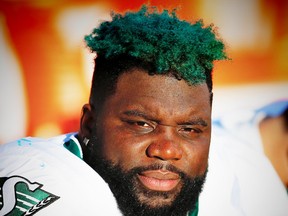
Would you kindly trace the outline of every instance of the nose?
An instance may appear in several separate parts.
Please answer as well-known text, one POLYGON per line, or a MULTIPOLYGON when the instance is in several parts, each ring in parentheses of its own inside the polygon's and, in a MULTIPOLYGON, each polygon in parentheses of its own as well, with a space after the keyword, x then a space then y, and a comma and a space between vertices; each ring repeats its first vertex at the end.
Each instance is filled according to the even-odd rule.
POLYGON ((178 160, 182 158, 183 153, 181 148, 180 143, 177 143, 176 139, 173 138, 173 136, 167 136, 167 134, 163 133, 161 133, 153 140, 147 148, 146 151, 147 156, 151 158, 157 158, 161 160, 178 160))

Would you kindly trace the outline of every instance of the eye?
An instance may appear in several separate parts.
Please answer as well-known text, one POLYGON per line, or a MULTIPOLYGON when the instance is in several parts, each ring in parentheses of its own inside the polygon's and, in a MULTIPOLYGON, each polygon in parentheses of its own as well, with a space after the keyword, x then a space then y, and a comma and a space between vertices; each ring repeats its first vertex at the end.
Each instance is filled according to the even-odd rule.
POLYGON ((137 132, 142 133, 148 133, 153 131, 154 130, 154 126, 153 128, 152 124, 148 123, 144 121, 133 121, 130 120, 126 121, 131 129, 137 132))
POLYGON ((138 126, 145 127, 150 127, 150 125, 145 122, 139 121, 135 122, 133 123, 132 121, 132 124, 134 124, 138 126))
POLYGON ((137 121, 127 120, 126 122, 131 125, 142 127, 149 127, 151 126, 147 123, 143 121, 137 121))
POLYGON ((200 133, 201 131, 201 130, 195 127, 189 126, 185 126, 181 127, 179 131, 186 132, 191 132, 200 133))
POLYGON ((181 135, 188 138, 192 138, 197 137, 201 132, 202 134, 202 130, 198 128, 195 126, 182 126, 178 131, 181 135))

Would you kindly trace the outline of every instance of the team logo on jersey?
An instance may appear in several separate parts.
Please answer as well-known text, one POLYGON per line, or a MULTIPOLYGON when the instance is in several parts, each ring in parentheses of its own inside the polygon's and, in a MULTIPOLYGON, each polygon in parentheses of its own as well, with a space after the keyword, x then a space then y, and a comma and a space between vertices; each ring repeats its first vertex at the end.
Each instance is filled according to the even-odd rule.
POLYGON ((45 207, 46 207, 55 201, 61 197, 59 197, 54 195, 46 191, 41 189, 43 185, 39 183, 35 182, 31 182, 25 178, 18 176, 13 176, 8 178, 8 177, 0 178, 0 216, 6 215, 21 216, 32 215, 45 207))

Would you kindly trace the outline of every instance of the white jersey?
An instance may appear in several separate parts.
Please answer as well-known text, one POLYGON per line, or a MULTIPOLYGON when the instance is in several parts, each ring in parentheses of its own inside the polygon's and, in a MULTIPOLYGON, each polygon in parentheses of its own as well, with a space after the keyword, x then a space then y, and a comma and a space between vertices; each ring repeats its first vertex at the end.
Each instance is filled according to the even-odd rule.
POLYGON ((0 146, 0 216, 7 215, 30 215, 35 214, 36 216, 59 215, 68 216, 91 215, 101 215, 108 216, 121 215, 113 195, 108 186, 100 176, 81 159, 82 152, 79 144, 73 134, 66 134, 51 139, 25 138, 6 144, 0 146), (73 154, 62 145, 70 139, 74 139, 74 143, 78 149, 79 158, 73 154))
POLYGON ((227 114, 213 123, 213 132, 210 149, 209 168, 206 184, 199 200, 199 216, 209 216, 213 215, 230 216, 234 215, 237 216, 288 216, 288 195, 286 189, 269 160, 265 155, 261 142, 260 133, 258 127, 259 120, 265 116, 265 113, 250 111, 235 111, 231 114, 227 114))

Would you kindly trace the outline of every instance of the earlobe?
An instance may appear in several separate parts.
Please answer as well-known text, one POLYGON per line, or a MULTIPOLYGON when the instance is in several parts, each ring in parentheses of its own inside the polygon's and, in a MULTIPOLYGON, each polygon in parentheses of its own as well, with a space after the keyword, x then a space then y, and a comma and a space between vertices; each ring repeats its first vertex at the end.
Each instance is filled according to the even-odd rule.
POLYGON ((80 124, 80 128, 79 135, 80 137, 89 139, 91 137, 93 128, 94 120, 94 118, 91 106, 90 104, 85 104, 82 108, 81 120, 80 124))

